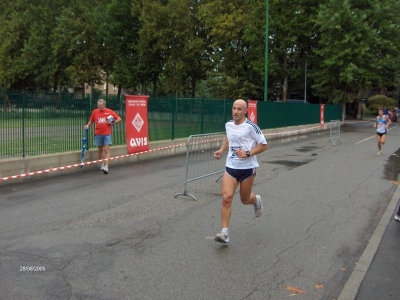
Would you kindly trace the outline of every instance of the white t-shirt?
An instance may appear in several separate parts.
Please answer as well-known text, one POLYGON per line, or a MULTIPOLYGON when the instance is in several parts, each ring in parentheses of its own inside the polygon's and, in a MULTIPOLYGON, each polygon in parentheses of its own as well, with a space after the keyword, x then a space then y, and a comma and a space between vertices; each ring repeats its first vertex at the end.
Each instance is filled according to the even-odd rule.
POLYGON ((267 144, 267 142, 264 135, 258 126, 251 121, 246 118, 245 122, 237 126, 232 120, 227 122, 225 126, 227 137, 229 144, 228 153, 226 162, 226 166, 230 168, 237 169, 246 169, 257 168, 259 165, 256 156, 252 155, 248 157, 240 159, 234 152, 237 148, 245 151, 249 151, 259 144, 267 144))

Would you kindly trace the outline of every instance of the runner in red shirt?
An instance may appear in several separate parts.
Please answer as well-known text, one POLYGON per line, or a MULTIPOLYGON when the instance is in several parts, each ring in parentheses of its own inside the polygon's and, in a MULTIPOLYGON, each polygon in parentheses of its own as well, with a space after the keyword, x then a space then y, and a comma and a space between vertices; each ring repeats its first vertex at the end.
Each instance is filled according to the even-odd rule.
POLYGON ((97 103, 98 108, 93 111, 89 121, 85 128, 89 128, 92 123, 95 123, 95 138, 94 143, 98 148, 98 156, 99 160, 105 159, 105 163, 102 162, 100 170, 104 172, 104 174, 108 174, 108 166, 110 155, 110 147, 112 144, 112 126, 122 121, 121 119, 113 110, 106 108, 106 101, 103 99, 99 99, 97 103), (102 155, 104 150, 105 157, 102 155))

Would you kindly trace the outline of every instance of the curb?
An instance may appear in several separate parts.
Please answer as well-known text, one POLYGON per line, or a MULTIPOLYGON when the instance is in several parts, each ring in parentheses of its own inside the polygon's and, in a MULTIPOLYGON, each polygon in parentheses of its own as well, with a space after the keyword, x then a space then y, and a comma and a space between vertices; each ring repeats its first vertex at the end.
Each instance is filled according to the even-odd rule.
POLYGON ((390 202, 378 225, 368 243, 366 247, 350 277, 347 281, 337 300, 354 300, 357 295, 362 282, 368 270, 377 251, 387 227, 397 207, 397 204, 400 197, 400 190, 398 185, 395 192, 392 197, 390 202))

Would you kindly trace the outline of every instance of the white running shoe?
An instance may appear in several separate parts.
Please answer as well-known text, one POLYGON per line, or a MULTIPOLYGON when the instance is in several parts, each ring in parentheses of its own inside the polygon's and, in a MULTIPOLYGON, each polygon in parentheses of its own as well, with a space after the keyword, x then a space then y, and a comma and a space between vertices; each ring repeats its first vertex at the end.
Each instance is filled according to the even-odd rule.
POLYGON ((395 220, 400 222, 400 216, 396 214, 395 216, 395 220))
POLYGON ((258 217, 260 217, 262 214, 263 210, 262 201, 260 195, 256 195, 257 200, 257 204, 254 205, 255 216, 258 217))
POLYGON ((379 155, 383 154, 382 153, 382 151, 380 151, 376 154, 379 155))
POLYGON ((229 235, 230 234, 221 232, 217 234, 216 235, 214 239, 216 242, 225 243, 229 243, 229 235))
POLYGON ((103 170, 104 174, 108 174, 108 166, 104 166, 103 170))
POLYGON ((103 171, 104 171, 104 168, 105 166, 102 162, 100 170, 103 171))

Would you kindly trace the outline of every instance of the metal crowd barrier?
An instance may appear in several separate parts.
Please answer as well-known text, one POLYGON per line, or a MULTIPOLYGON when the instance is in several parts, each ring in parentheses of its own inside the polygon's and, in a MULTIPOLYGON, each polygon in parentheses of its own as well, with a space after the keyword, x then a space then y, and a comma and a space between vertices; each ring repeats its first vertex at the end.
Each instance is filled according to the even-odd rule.
MULTIPOLYGON (((222 143, 226 136, 225 132, 218 133, 206 134, 190 135, 185 146, 187 147, 186 154, 186 167, 184 187, 184 192, 176 194, 174 198, 180 195, 189 196, 196 200, 196 199, 192 194, 188 194, 187 186, 189 182, 223 172, 225 169, 225 158, 223 155, 219 161, 212 156, 214 152, 220 149, 222 143)), ((223 176, 221 175, 217 181, 223 176)))
POLYGON ((340 141, 340 124, 341 124, 340 120, 331 120, 330 123, 330 139, 326 144, 325 142, 324 146, 330 142, 337 146, 338 143, 342 143, 342 141, 340 141))

